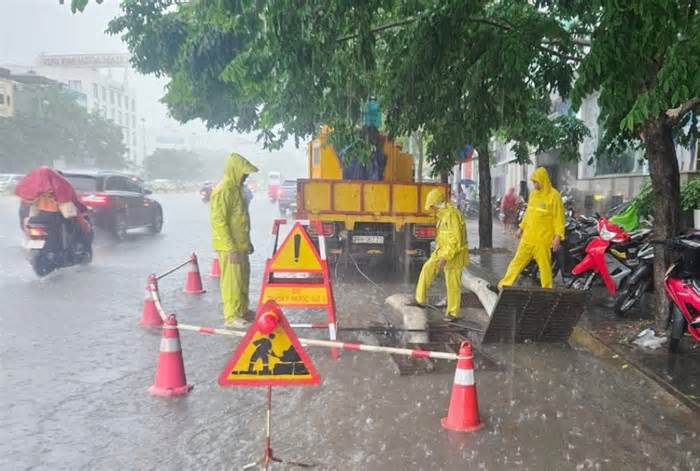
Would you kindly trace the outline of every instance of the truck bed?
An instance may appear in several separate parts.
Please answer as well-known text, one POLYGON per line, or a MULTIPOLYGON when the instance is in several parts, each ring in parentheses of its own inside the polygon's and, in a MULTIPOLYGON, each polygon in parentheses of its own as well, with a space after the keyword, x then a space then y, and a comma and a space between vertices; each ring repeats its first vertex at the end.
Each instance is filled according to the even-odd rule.
POLYGON ((311 219, 336 222, 343 221, 347 230, 353 230, 355 222, 382 222, 395 224, 399 231, 406 224, 434 224, 434 216, 423 209, 427 195, 433 188, 441 188, 447 194, 448 188, 447 184, 427 183, 312 179, 299 179, 297 183, 297 217, 301 219, 311 219))

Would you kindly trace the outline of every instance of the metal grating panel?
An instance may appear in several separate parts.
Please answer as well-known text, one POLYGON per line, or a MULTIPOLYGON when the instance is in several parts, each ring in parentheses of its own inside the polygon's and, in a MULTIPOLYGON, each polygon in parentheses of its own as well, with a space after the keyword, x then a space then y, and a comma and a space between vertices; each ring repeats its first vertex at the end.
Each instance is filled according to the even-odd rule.
POLYGON ((560 289, 520 288, 507 287, 501 292, 489 324, 483 338, 483 343, 504 342, 522 343, 527 340, 535 342, 563 342, 567 341, 574 327, 584 312, 588 293, 583 291, 560 289))

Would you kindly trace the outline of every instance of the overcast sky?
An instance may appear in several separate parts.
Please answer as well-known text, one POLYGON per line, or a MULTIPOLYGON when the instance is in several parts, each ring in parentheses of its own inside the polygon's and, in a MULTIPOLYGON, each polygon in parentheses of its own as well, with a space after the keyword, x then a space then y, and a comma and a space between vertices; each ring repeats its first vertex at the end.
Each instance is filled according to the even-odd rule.
MULTIPOLYGON (((109 21, 120 13, 118 0, 105 0, 100 6, 92 1, 84 13, 73 15, 70 10, 70 0, 65 0, 66 5, 59 5, 59 0, 0 0, 0 64, 33 65, 38 55, 42 53, 124 53, 129 51, 119 38, 104 33, 109 21)), ((275 166, 269 159, 279 162, 289 176, 304 176, 304 149, 297 149, 291 144, 281 151, 272 154, 262 150, 253 136, 229 135, 216 134, 209 137, 215 147, 230 146, 266 167, 275 166)), ((151 124, 167 124, 167 110, 158 101, 162 94, 164 81, 133 74, 129 83, 136 88, 141 111, 151 124)), ((203 125, 191 124, 183 132, 191 133, 193 129, 203 131, 203 125)))

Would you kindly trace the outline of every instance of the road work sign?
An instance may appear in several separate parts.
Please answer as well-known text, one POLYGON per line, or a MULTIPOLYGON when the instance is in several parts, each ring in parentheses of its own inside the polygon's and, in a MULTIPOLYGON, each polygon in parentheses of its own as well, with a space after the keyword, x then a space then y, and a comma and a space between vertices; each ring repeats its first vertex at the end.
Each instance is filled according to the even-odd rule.
MULTIPOLYGON (((330 340, 336 340, 336 319, 335 306, 325 249, 325 241, 320 227, 316 227, 319 241, 319 250, 317 250, 305 226, 298 222, 294 223, 281 244, 277 243, 280 236, 280 227, 287 221, 276 221, 273 232, 276 236, 275 247, 271 258, 267 260, 263 277, 259 306, 263 305, 269 301, 275 301, 279 306, 300 309, 313 308, 326 310, 330 340)), ((332 350, 333 357, 337 355, 336 350, 332 350)))
POLYGON ((320 377, 310 359, 300 344, 295 333, 288 323, 281 311, 278 315, 279 320, 274 329, 268 333, 263 332, 258 322, 254 323, 241 341, 219 377, 219 385, 224 386, 286 386, 320 384, 320 377))
POLYGON ((270 265, 271 270, 279 272, 320 272, 322 269, 321 259, 308 234, 300 224, 296 224, 275 254, 271 260, 270 265))
POLYGON ((328 303, 328 294, 326 288, 322 286, 301 286, 298 284, 280 284, 266 287, 265 294, 262 301, 274 300, 281 305, 289 307, 325 307, 328 303))

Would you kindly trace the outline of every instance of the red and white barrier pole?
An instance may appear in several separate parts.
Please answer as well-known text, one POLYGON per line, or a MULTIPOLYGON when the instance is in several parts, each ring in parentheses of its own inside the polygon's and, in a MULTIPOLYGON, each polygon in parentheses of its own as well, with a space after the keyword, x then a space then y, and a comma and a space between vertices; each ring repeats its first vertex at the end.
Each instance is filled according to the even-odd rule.
MULTIPOLYGON (((426 358, 450 360, 458 360, 463 359, 460 355, 448 352, 441 352, 418 349, 411 349, 370 345, 355 343, 335 341, 311 339, 299 338, 300 343, 304 346, 308 346, 343 349, 345 350, 392 354, 415 357, 413 358, 426 358)), ((209 327, 199 326, 184 324, 178 324, 179 330, 185 330, 208 334, 221 335, 235 337, 244 337, 247 331, 242 331, 209 327)))

